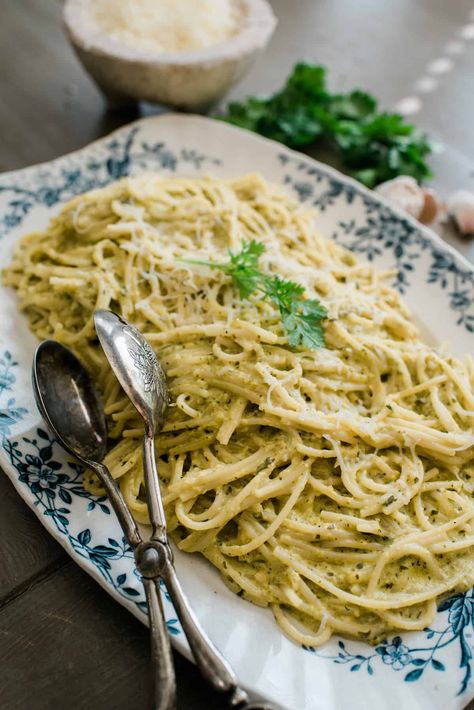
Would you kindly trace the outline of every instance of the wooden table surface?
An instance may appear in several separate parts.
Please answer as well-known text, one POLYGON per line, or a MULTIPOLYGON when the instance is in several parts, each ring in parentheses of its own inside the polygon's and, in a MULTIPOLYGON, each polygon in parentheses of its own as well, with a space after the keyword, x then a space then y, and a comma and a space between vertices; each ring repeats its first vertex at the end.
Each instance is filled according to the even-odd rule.
MULTIPOLYGON (((339 90, 359 86, 375 93, 388 109, 407 97, 421 97, 422 108, 413 119, 436 139, 439 149, 433 160, 436 186, 444 195, 457 188, 474 188, 474 90, 474 7, 471 0, 324 0, 272 0, 280 24, 267 52, 231 94, 234 99, 252 93, 268 93, 279 86, 295 61, 304 58, 329 66, 330 84, 339 90), (444 57, 448 62, 434 62, 444 57)), ((148 631, 73 563, 18 496, 5 476, 0 473, 0 710, 70 710, 135 709, 148 707, 148 631)), ((98 91, 79 66, 61 30, 61 3, 57 0, 0 0, 0 172, 51 159, 80 147, 128 121, 157 110, 147 105, 121 113, 109 113, 98 91)), ((222 705, 210 694, 192 665, 176 654, 180 710, 212 710, 222 705)), ((447 237, 473 261, 474 246, 448 233, 447 237)))

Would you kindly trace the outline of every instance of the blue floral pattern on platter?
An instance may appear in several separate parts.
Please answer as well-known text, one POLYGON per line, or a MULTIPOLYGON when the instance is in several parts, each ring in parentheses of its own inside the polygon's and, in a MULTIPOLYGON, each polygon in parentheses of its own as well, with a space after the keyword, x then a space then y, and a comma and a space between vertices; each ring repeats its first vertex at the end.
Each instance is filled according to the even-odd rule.
POLYGON ((472 676, 472 650, 468 639, 472 638, 474 627, 474 589, 465 593, 454 595, 441 602, 438 608, 438 612, 448 612, 447 619, 445 613, 442 618, 445 624, 440 631, 429 627, 424 630, 427 643, 421 647, 408 647, 399 635, 379 643, 370 654, 352 653, 343 641, 338 641, 338 651, 336 655, 328 655, 318 649, 306 648, 311 652, 316 653, 319 657, 328 659, 338 664, 348 664, 351 673, 363 669, 370 675, 374 674, 373 663, 380 660, 394 671, 404 671, 403 678, 405 682, 416 682, 428 668, 438 671, 446 671, 446 666, 438 657, 443 650, 452 644, 459 645, 459 668, 462 672, 457 695, 462 695, 467 688, 472 676))
MULTIPOLYGON (((23 424, 29 417, 24 382, 17 382, 19 369, 29 370, 29 362, 18 363, 9 351, 24 352, 6 340, 7 349, 0 358, 0 442, 7 472, 52 533, 64 542, 74 557, 82 560, 89 571, 93 568, 106 587, 144 619, 146 605, 142 586, 133 564, 133 555, 116 525, 111 536, 102 534, 100 519, 109 523, 114 516, 106 499, 90 495, 81 486, 82 468, 66 459, 58 444, 33 416, 34 426, 25 432, 23 424)), ((432 293, 443 293, 460 331, 474 333, 474 272, 451 251, 440 245, 412 222, 395 213, 369 193, 298 154, 274 147, 270 177, 275 173, 306 205, 315 207, 323 217, 328 217, 333 232, 326 232, 343 245, 373 261, 380 261, 381 255, 395 270, 394 285, 402 292, 410 293, 420 277, 432 293)), ((183 146, 181 138, 174 143, 168 141, 166 133, 148 131, 135 124, 83 151, 43 166, 0 177, 0 237, 26 230, 29 218, 37 213, 43 220, 65 201, 86 190, 104 186, 117 179, 144 170, 156 169, 170 173, 225 172, 225 165, 219 156, 225 154, 215 143, 214 154, 183 146)), ((373 648, 360 643, 336 640, 319 649, 296 652, 345 672, 343 677, 380 678, 382 683, 386 672, 407 688, 435 686, 437 678, 451 678, 453 703, 455 693, 466 698, 466 690, 472 691, 472 651, 474 627, 474 591, 457 594, 442 602, 433 626, 422 633, 390 637, 373 648)), ((183 636, 168 596, 162 589, 169 632, 180 640, 183 636)))

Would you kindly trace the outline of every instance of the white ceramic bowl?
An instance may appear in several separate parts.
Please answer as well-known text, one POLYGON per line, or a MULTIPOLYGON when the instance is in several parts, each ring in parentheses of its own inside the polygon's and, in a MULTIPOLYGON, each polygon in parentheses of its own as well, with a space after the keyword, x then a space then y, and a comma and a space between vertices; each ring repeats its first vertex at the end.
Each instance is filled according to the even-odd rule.
POLYGON ((276 25, 276 18, 267 0, 235 0, 241 5, 242 15, 239 30, 229 40, 205 49, 186 52, 163 53, 146 51, 128 46, 99 33, 88 12, 88 7, 93 0, 66 0, 63 17, 68 36, 81 62, 110 101, 115 104, 126 103, 132 100, 145 100, 190 110, 203 110, 215 103, 238 80, 268 43, 276 25))

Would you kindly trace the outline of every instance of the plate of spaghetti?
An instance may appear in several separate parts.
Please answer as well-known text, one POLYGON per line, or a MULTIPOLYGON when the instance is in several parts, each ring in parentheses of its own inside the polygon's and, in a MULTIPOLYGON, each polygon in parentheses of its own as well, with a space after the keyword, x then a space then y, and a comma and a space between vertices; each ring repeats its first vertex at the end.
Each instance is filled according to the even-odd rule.
MULTIPOLYGON (((48 433, 34 405, 29 379, 32 354, 39 339, 54 338, 71 347, 96 377, 109 423, 110 449, 106 460, 139 524, 147 525, 141 458, 141 425, 104 359, 91 319, 97 308, 112 309, 141 329, 166 371, 172 400, 167 420, 155 443, 167 520, 176 553, 178 573, 205 628, 248 687, 283 708, 309 710, 354 707, 462 708, 471 696, 472 631, 474 627, 474 364, 471 358, 474 326, 474 274, 470 264, 432 233, 396 211, 376 195, 324 165, 239 129, 201 117, 170 115, 141 120, 84 149, 55 162, 0 176, 0 220, 3 318, 0 327, 0 462, 19 492, 55 538, 116 599, 144 622, 145 597, 129 551, 97 479, 68 458, 48 433)), ((190 654, 169 600, 164 599, 168 628, 179 651, 190 654)))

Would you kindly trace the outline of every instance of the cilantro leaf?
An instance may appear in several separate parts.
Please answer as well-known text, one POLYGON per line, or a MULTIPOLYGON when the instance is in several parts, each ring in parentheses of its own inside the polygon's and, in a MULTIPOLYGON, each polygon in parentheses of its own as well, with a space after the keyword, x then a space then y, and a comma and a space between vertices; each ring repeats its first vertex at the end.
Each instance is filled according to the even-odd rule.
POLYGON ((292 72, 287 81, 286 88, 291 88, 295 89, 309 97, 318 98, 322 96, 326 97, 326 70, 323 66, 310 64, 306 62, 298 62, 294 67, 292 72))
POLYGON ((240 127, 257 132, 260 119, 264 117, 267 111, 267 100, 250 97, 245 104, 234 103, 230 103, 228 107, 228 116, 226 120, 231 123, 240 127))
POLYGON ((252 97, 241 103, 230 103, 226 114, 216 117, 294 147, 302 147, 328 138, 339 153, 342 163, 349 173, 370 187, 401 174, 410 175, 420 181, 432 176, 426 160, 431 150, 428 139, 396 113, 379 112, 376 99, 366 92, 355 90, 345 94, 331 94, 326 87, 326 71, 324 67, 305 63, 297 63, 281 90, 267 98, 252 97))
POLYGON ((241 251, 235 254, 229 251, 230 259, 229 264, 217 267, 232 277, 234 284, 238 287, 241 298, 248 298, 257 288, 261 280, 261 274, 258 265, 259 258, 265 252, 265 244, 252 240, 244 242, 241 251))
POLYGON ((283 280, 277 276, 265 279, 264 284, 265 295, 278 305, 284 328, 288 337, 288 341, 291 347, 303 346, 309 349, 316 349, 325 345, 324 330, 320 322, 327 317, 327 310, 318 300, 302 299, 305 291, 304 286, 288 280, 283 280))
POLYGON ((291 309, 282 313, 282 319, 283 325, 288 336, 288 341, 291 347, 303 346, 309 349, 316 349, 325 346, 325 340, 324 331, 321 322, 327 315, 327 311, 318 300, 302 300, 293 303, 291 309))
POLYGON ((315 299, 308 299, 301 301, 300 307, 303 315, 307 320, 308 322, 315 321, 313 322, 319 321, 327 317, 327 309, 323 306, 319 300, 315 299))
POLYGON ((255 292, 261 279, 260 271, 254 269, 239 266, 232 270, 226 271, 231 277, 235 286, 239 289, 239 294, 242 299, 246 299, 255 292))
POLYGON ((271 277, 272 278, 267 277, 264 282, 264 290, 267 297, 279 306, 280 311, 289 311, 291 308, 293 300, 301 298, 305 290, 303 286, 294 282, 287 280, 282 280, 279 276, 271 277))
POLYGON ((266 249, 265 245, 261 242, 257 242, 256 240, 252 240, 248 241, 244 241, 241 251, 234 254, 229 249, 229 253, 231 258, 231 264, 235 267, 246 267, 257 268, 259 259, 262 256, 266 249))
POLYGON ((332 116, 340 120, 344 119, 353 120, 358 120, 374 114, 377 108, 377 102, 374 97, 367 93, 359 90, 355 90, 347 94, 335 95, 331 97, 330 106, 330 112, 332 116))
POLYGON ((281 318, 288 337, 288 342, 291 347, 296 347, 301 346, 313 350, 324 347, 325 343, 324 331, 322 326, 319 322, 316 326, 308 322, 305 316, 299 315, 292 313, 287 313, 281 318))
POLYGON ((235 285, 239 290, 240 297, 244 299, 248 298, 251 294, 255 292, 261 280, 261 275, 259 270, 251 267, 247 267, 240 265, 226 271, 231 277, 235 285))

